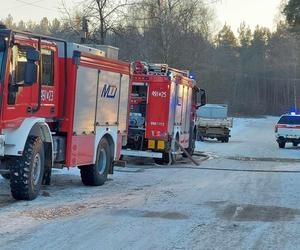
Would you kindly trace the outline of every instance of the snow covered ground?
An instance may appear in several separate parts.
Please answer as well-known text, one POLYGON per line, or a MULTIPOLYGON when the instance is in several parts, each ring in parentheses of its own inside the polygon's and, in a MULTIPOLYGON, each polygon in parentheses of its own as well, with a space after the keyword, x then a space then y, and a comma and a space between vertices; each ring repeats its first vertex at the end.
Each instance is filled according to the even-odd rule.
POLYGON ((293 147, 292 143, 287 143, 286 149, 279 149, 278 145, 275 139, 274 126, 280 118, 278 117, 268 117, 265 119, 251 119, 235 118, 234 121, 233 129, 231 133, 230 143, 225 146, 221 144, 215 140, 207 140, 203 143, 198 143, 197 149, 201 151, 206 151, 216 153, 223 156, 233 156, 256 157, 263 157, 286 158, 292 158, 299 159, 300 155, 300 148, 296 147, 293 147))
POLYGON ((275 141, 273 127, 278 118, 268 117, 264 119, 235 119, 231 141, 227 144, 211 141, 197 143, 198 151, 208 152, 211 158, 202 162, 200 168, 183 162, 169 167, 158 167, 148 163, 138 165, 130 164, 125 168, 116 168, 115 173, 103 187, 84 187, 81 183, 79 173, 76 169, 70 170, 54 170, 52 185, 44 188, 40 196, 36 200, 28 202, 16 202, 10 196, 9 183, 0 178, 0 249, 212 249, 300 249, 300 148, 289 146, 285 149, 279 149, 275 141))

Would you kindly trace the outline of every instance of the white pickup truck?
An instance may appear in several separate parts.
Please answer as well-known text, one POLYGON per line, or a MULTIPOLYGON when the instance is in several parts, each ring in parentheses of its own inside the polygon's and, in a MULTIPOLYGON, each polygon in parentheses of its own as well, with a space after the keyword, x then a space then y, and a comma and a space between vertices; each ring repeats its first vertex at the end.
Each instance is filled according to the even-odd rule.
POLYGON ((295 146, 299 146, 297 145, 300 144, 300 115, 296 115, 295 113, 290 113, 292 114, 286 114, 281 116, 278 122, 275 126, 275 130, 276 140, 279 146, 279 148, 285 148, 286 143, 292 143, 294 147, 295 146))
POLYGON ((198 139, 209 138, 213 139, 215 138, 219 141, 227 143, 229 142, 230 134, 230 130, 233 125, 233 119, 227 117, 228 108, 227 105, 219 104, 207 104, 204 106, 199 108, 197 112, 197 120, 196 122, 198 139))

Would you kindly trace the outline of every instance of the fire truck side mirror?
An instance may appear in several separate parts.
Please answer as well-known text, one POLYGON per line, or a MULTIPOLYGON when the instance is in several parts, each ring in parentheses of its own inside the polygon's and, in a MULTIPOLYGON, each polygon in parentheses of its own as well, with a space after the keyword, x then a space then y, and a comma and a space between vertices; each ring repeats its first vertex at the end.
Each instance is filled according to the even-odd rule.
POLYGON ((37 82, 37 65, 35 63, 31 62, 27 62, 25 65, 25 69, 24 84, 26 86, 30 86, 35 83, 37 82))
POLYGON ((197 105, 196 107, 198 108, 202 106, 206 105, 206 91, 204 89, 200 89, 200 90, 197 95, 197 105))
POLYGON ((206 104, 206 91, 204 89, 200 89, 201 101, 200 99, 201 106, 207 105, 206 104))
POLYGON ((25 70, 24 83, 26 86, 30 86, 35 83, 37 82, 37 77, 38 67, 36 63, 40 58, 40 52, 35 49, 36 48, 31 47, 27 47, 26 51, 26 55, 27 61, 25 65, 25 70))
POLYGON ((4 38, 0 38, 0 52, 1 52, 5 51, 6 47, 6 42, 4 38))
POLYGON ((36 62, 40 60, 40 52, 33 47, 28 46, 26 49, 26 55, 27 61, 32 62, 36 62))

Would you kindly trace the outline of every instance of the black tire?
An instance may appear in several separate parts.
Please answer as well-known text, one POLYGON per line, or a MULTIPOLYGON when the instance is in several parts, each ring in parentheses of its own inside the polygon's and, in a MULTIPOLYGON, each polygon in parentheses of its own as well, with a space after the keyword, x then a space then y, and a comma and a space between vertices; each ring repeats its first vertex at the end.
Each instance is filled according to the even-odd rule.
POLYGON ((108 171, 112 163, 112 159, 111 155, 110 146, 108 142, 105 138, 102 138, 98 146, 96 159, 96 163, 91 165, 85 166, 81 166, 80 168, 81 178, 84 185, 89 186, 98 186, 102 185, 106 182, 108 173, 108 171))
POLYGON ((33 136, 29 136, 25 145, 22 157, 13 157, 9 164, 10 168, 10 182, 11 192, 13 197, 18 200, 31 200, 35 199, 38 195, 41 188, 44 171, 45 156, 43 143, 40 137, 33 136))
MULTIPOLYGON (((159 165, 166 165, 170 164, 170 154, 165 152, 164 151, 163 156, 162 158, 154 158, 154 162, 159 165)), ((172 159, 171 160, 172 162, 172 159)))
MULTIPOLYGON (((176 160, 176 154, 172 154, 171 152, 163 152, 163 157, 161 158, 154 158, 155 163, 159 165, 166 165, 175 164, 176 160)), ((175 152, 178 152, 180 148, 174 141, 175 145, 175 149, 174 147, 175 152)), ((179 135, 177 132, 175 140, 178 141, 179 141, 179 135)))
POLYGON ((283 142, 278 142, 279 148, 285 148, 285 144, 287 143, 283 142))
POLYGON ((9 180, 10 178, 10 174, 1 174, 1 175, 4 179, 9 180))
POLYGON ((197 134, 197 141, 202 141, 203 143, 204 139, 203 135, 199 132, 197 134))
POLYGON ((229 137, 225 137, 224 140, 225 143, 228 143, 229 141, 229 137))
POLYGON ((297 142, 293 142, 293 146, 296 147, 298 146, 298 143, 297 142))
MULTIPOLYGON (((186 150, 191 156, 193 155, 195 150, 196 144, 196 139, 197 137, 194 131, 193 130, 191 137, 191 143, 190 143, 188 148, 186 150)), ((184 153, 181 155, 186 158, 189 157, 184 153)))

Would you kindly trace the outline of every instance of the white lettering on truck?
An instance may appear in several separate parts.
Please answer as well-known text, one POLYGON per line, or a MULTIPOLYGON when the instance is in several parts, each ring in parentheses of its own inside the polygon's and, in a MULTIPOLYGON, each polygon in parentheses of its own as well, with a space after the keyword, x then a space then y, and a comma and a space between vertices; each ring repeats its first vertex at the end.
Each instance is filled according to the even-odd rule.
POLYGON ((166 98, 167 97, 167 93, 166 92, 152 91, 152 96, 157 97, 166 98))
POLYGON ((47 101, 52 102, 54 99, 54 92, 55 91, 51 90, 46 91, 48 90, 42 90, 41 93, 41 100, 43 101, 47 101))

